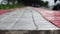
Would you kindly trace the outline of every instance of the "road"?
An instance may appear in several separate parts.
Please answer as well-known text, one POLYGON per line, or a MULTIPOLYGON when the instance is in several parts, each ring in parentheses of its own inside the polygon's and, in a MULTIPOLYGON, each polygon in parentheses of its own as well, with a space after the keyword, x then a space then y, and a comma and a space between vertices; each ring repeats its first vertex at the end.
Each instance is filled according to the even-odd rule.
POLYGON ((1 15, 0 16, 0 29, 3 30, 53 30, 60 29, 48 21, 43 18, 41 14, 40 16, 40 13, 38 11, 34 10, 35 9, 31 7, 27 7, 22 9, 20 10, 21 9, 17 9, 11 12, 1 15))

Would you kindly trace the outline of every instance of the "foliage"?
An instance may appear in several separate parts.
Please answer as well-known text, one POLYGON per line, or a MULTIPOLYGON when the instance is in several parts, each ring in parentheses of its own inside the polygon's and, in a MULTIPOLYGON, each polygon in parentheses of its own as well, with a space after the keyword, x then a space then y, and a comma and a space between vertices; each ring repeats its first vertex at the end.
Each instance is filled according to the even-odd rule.
POLYGON ((25 6, 22 4, 18 5, 14 4, 16 5, 0 5, 0 9, 7 9, 16 8, 20 8, 25 6))
POLYGON ((0 5, 0 9, 4 9, 15 8, 19 7, 17 8, 22 7, 25 5, 28 6, 32 6, 32 4, 39 4, 41 6, 47 7, 48 6, 48 2, 44 2, 41 0, 6 0, 7 1, 7 5, 2 5, 4 4, 0 5), (16 5, 15 3, 17 1, 16 5), (11 1, 12 5, 10 3, 11 1))

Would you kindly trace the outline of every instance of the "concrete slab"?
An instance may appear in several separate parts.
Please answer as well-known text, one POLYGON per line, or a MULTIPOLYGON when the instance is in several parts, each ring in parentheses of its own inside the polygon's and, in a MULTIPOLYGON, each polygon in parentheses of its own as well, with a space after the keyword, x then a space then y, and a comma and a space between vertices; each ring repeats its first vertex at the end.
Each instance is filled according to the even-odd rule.
POLYGON ((37 13, 39 12, 30 7, 26 7, 28 8, 25 8, 21 10, 18 9, 13 11, 13 12, 5 14, 5 15, 0 16, 0 29, 5 30, 3 29, 8 30, 47 30, 45 29, 49 30, 54 28, 55 30, 55 28, 58 29, 57 27, 46 20, 39 14, 41 13, 37 13))
POLYGON ((36 30, 36 28, 33 21, 32 16, 32 15, 31 11, 26 10, 19 20, 17 21, 16 25, 12 26, 13 27, 10 29, 20 30, 18 29, 23 30, 36 30))
POLYGON ((25 18, 24 19, 22 18, 20 19, 19 20, 16 24, 16 25, 13 26, 12 29, 16 29, 17 31, 17 29, 24 30, 36 30, 36 29, 32 20, 33 19, 29 19, 25 18))
POLYGON ((7 28, 6 29, 11 26, 11 24, 15 23, 17 19, 18 18, 20 18, 18 17, 22 15, 20 14, 24 12, 22 11, 23 12, 18 11, 16 12, 15 12, 11 15, 7 15, 7 17, 2 18, 0 21, 0 26, 1 24, 0 29, 1 29, 5 28, 3 29, 7 28))

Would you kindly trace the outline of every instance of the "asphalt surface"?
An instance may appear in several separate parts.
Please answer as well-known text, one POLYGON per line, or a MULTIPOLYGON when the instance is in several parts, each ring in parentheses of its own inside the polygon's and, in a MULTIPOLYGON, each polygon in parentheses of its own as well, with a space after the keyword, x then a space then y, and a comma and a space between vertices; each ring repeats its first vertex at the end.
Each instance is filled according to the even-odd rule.
POLYGON ((54 25, 48 21, 43 18, 41 14, 40 16, 40 13, 38 11, 34 10, 35 9, 31 7, 27 7, 22 9, 21 10, 17 9, 9 13, 8 13, 1 15, 0 16, 0 29, 3 30, 53 30, 60 29, 58 28, 54 25))

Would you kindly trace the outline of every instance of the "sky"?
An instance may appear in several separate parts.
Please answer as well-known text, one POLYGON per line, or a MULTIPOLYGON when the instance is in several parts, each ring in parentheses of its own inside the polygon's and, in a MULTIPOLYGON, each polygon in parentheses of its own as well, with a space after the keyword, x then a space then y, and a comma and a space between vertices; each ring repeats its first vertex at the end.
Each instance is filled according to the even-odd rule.
POLYGON ((1 3, 2 0, 0 0, 1 3))
MULTIPOLYGON (((48 1, 49 2, 49 6, 55 5, 54 4, 54 0, 42 0, 44 1, 48 1)), ((0 4, 1 2, 3 0, 0 0, 0 4)))
POLYGON ((0 5, 1 3, 1 1, 3 0, 0 0, 0 5))

